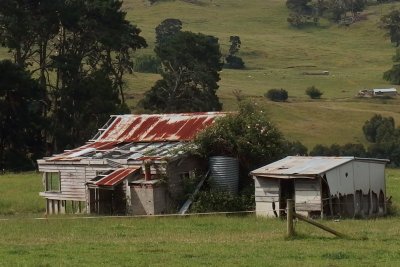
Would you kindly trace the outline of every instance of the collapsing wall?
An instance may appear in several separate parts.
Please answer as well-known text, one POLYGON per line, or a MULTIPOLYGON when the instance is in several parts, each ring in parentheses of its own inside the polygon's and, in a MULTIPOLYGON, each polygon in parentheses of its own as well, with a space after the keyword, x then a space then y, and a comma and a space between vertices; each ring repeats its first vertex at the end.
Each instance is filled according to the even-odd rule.
POLYGON ((327 183, 329 192, 325 193, 324 213, 328 215, 339 215, 357 217, 380 216, 386 214, 385 196, 386 196, 384 171, 385 165, 383 164, 365 161, 352 161, 326 173, 322 178, 323 183, 327 183))

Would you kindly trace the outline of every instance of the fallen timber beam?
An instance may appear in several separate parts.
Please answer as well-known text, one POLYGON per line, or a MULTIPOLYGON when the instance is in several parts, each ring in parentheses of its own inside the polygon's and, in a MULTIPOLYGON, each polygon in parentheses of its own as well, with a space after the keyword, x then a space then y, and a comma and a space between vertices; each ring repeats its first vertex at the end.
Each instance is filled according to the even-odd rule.
POLYGON ((294 202, 292 199, 288 199, 287 202, 287 237, 291 237, 295 236, 295 232, 293 223, 293 219, 296 218, 300 220, 304 221, 313 225, 332 234, 341 238, 347 238, 347 236, 331 228, 317 222, 302 215, 295 212, 294 209, 294 202))

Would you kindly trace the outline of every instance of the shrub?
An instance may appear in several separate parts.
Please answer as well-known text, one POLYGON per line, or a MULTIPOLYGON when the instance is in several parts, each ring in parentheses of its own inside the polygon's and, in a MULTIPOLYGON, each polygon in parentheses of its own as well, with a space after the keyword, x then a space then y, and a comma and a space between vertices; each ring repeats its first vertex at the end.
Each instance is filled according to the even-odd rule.
POLYGON ((332 144, 330 147, 321 145, 319 144, 314 147, 310 152, 310 156, 346 156, 365 157, 367 156, 367 152, 362 144, 355 144, 349 143, 344 145, 332 144))
POLYGON ((305 92, 311 99, 319 99, 322 95, 323 93, 317 88, 313 85, 313 86, 308 87, 305 92))
POLYGON ((242 69, 246 66, 244 66, 244 61, 239 57, 231 55, 230 55, 226 57, 226 62, 225 67, 233 69, 242 69))
POLYGON ((232 114, 218 120, 210 127, 201 132, 194 141, 197 147, 195 151, 205 157, 216 156, 231 156, 239 159, 241 169, 248 172, 255 168, 281 158, 284 154, 286 147, 285 139, 282 134, 267 118, 264 111, 254 104, 247 101, 241 101, 239 104, 239 110, 238 114, 232 114))
POLYGON ((286 144, 286 155, 296 156, 297 155, 302 156, 306 156, 308 155, 308 151, 307 147, 303 145, 300 141, 287 141, 286 144))
POLYGON ((143 55, 136 58, 134 64, 134 69, 136 72, 147 73, 160 73, 161 66, 161 62, 159 58, 155 56, 151 55, 143 55))
POLYGON ((216 212, 223 212, 244 211, 255 210, 255 205, 254 190, 252 187, 252 194, 242 194, 235 196, 230 193, 221 191, 216 191, 212 190, 199 192, 194 202, 191 207, 190 211, 193 213, 216 212))
POLYGON ((285 90, 281 88, 282 89, 270 89, 264 96, 269 99, 273 101, 286 101, 288 98, 288 92, 285 90))

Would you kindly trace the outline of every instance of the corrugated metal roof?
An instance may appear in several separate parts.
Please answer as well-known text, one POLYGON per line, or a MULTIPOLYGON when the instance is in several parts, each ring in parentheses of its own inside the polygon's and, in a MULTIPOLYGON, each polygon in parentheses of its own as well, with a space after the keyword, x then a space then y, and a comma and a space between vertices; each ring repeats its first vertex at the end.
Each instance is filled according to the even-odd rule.
POLYGON ((278 178, 280 176, 287 176, 291 177, 298 176, 314 176, 319 175, 323 173, 336 167, 351 161, 355 159, 354 157, 310 157, 290 156, 255 170, 251 172, 252 175, 259 176, 269 176, 278 178))
POLYGON ((204 112, 202 113, 191 113, 169 114, 154 114, 132 115, 116 115, 114 120, 106 127, 100 130, 102 132, 95 136, 100 136, 94 141, 101 142, 146 142, 169 141, 188 141, 193 139, 197 133, 206 128, 214 122, 216 118, 225 116, 228 113, 222 112, 204 112))
POLYGON ((154 159, 160 159, 166 157, 171 156, 170 152, 182 145, 180 142, 192 140, 198 133, 208 127, 218 118, 225 116, 230 113, 224 112, 202 112, 200 113, 185 113, 171 114, 113 115, 109 121, 96 135, 96 137, 87 144, 77 148, 46 159, 48 161, 78 161, 83 158, 102 158, 109 157, 121 159, 128 158, 138 160, 149 158, 154 159), (126 148, 130 150, 131 154, 121 152, 126 148), (105 151, 98 157, 94 154, 105 151), (137 153, 143 154, 141 158, 137 153), (146 147, 142 152, 141 147, 146 147), (137 152, 135 156, 133 152, 137 152))
POLYGON ((107 175, 105 177, 98 180, 97 177, 94 179, 97 180, 93 183, 98 186, 114 186, 118 184, 124 180, 128 176, 133 173, 140 170, 141 167, 133 167, 129 168, 122 168, 118 169, 107 175))
POLYGON ((118 142, 92 142, 79 147, 72 150, 66 151, 64 153, 57 155, 55 155, 47 159, 48 161, 69 160, 80 160, 85 153, 90 153, 91 151, 102 150, 108 150, 114 148, 117 143, 118 142))

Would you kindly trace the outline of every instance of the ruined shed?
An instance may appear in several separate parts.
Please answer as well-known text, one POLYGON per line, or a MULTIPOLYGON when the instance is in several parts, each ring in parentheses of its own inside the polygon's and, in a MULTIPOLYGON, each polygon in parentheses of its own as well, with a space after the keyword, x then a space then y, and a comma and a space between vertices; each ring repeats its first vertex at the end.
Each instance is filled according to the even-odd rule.
POLYGON ((47 214, 69 213, 124 214, 142 215, 175 212, 178 204, 183 196, 184 185, 183 181, 192 175, 195 170, 206 168, 206 164, 196 156, 183 152, 182 147, 194 138, 197 133, 210 126, 217 118, 227 115, 222 112, 207 112, 203 113, 122 115, 111 116, 110 120, 101 128, 95 136, 84 145, 75 149, 56 155, 38 160, 39 171, 43 172, 43 180, 44 190, 40 194, 46 201, 47 214))
POLYGON ((250 172, 255 181, 255 191, 256 211, 257 215, 273 217, 285 215, 286 199, 294 199, 296 212, 311 216, 318 216, 323 217, 328 216, 360 217, 381 216, 386 214, 386 207, 385 166, 389 160, 378 159, 347 157, 310 157, 290 156, 250 172))

